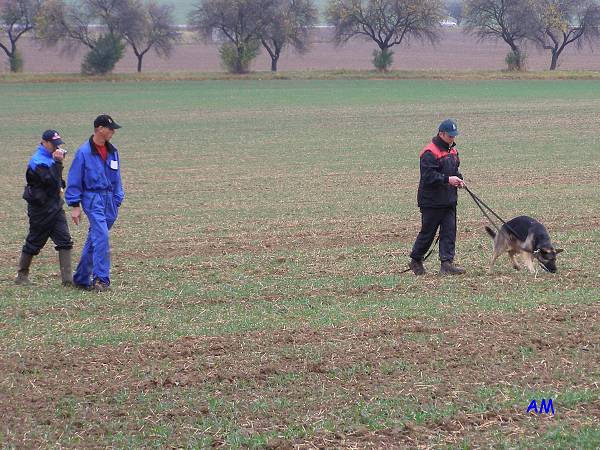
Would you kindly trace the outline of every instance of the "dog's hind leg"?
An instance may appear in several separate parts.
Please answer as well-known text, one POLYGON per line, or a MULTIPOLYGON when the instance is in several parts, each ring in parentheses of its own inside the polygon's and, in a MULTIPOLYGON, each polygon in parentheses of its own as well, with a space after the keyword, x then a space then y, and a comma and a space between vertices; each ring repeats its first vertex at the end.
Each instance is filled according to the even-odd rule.
POLYGON ((509 250, 508 254, 510 258, 514 269, 519 270, 520 270, 520 266, 517 261, 515 257, 517 253, 513 250, 509 250))
POLYGON ((497 254, 495 250, 494 249, 492 256, 492 257, 488 271, 490 274, 493 273, 493 267, 495 263, 495 262, 499 255, 497 254))
POLYGON ((493 273, 493 267, 497 258, 506 250, 506 240, 502 232, 501 232, 496 235, 494 240, 492 257, 489 268, 489 274, 493 273))

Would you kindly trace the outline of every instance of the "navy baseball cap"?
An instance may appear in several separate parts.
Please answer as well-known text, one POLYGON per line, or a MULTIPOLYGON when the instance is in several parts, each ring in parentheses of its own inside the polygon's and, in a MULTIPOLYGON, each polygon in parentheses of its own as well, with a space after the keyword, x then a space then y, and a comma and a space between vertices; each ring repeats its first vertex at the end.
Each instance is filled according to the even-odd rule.
POLYGON ((43 133, 42 138, 42 140, 49 142, 50 142, 56 147, 60 146, 60 145, 64 144, 64 142, 59 134, 56 130, 47 130, 43 133))
POLYGON ((450 119, 446 119, 440 124, 439 128, 439 132, 445 132, 449 135, 453 137, 455 137, 460 134, 459 133, 458 128, 456 124, 457 123, 450 119))
POLYGON ((115 130, 121 128, 121 126, 114 121, 109 115, 103 114, 104 115, 99 115, 94 121, 94 128, 101 126, 115 130))

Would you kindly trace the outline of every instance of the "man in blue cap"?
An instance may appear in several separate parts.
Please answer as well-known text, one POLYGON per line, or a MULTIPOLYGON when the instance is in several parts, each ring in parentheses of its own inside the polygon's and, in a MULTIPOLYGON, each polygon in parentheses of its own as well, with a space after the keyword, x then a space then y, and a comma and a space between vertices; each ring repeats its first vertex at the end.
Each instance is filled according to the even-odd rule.
POLYGON ((72 207, 71 216, 76 225, 80 224, 82 207, 89 221, 89 230, 80 261, 73 277, 73 281, 76 286, 87 290, 93 289, 99 292, 110 290, 110 255, 109 232, 117 217, 119 208, 124 198, 120 169, 120 161, 117 149, 110 141, 117 129, 122 128, 110 116, 103 114, 94 119, 94 133, 77 151, 68 174, 65 198, 68 205, 72 207))
POLYGON ((436 232, 439 227, 439 257, 441 262, 440 273, 445 274, 462 274, 466 271, 454 264, 456 233, 456 224, 457 188, 464 187, 463 176, 458 172, 460 161, 454 140, 459 133, 455 120, 447 119, 440 124, 437 134, 427 146, 420 152, 420 179, 417 198, 418 204, 421 211, 421 229, 413 246, 409 266, 416 275, 423 275, 426 271, 422 261, 434 240, 436 232))
POLYGON ((58 252, 61 275, 63 286, 72 285, 71 252, 73 245, 69 230, 63 205, 62 193, 65 185, 62 175, 64 157, 67 151, 59 147, 64 143, 59 133, 54 130, 46 130, 36 151, 30 160, 26 172, 26 185, 23 195, 28 204, 29 230, 18 264, 18 269, 15 283, 21 285, 30 285, 29 274, 30 267, 33 257, 38 254, 50 238, 55 244, 55 248, 58 252))

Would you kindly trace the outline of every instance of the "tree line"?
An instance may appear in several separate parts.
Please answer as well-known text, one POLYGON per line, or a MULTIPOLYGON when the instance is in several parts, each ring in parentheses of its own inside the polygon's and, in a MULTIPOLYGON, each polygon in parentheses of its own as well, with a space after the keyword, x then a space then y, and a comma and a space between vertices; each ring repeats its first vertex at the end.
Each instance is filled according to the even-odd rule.
MULTIPOLYGON (((373 63, 377 70, 388 71, 393 62, 393 48, 414 40, 435 44, 441 40, 441 21, 453 16, 466 34, 480 40, 492 39, 504 42, 509 48, 505 61, 510 70, 525 70, 527 43, 549 52, 549 70, 557 69, 561 55, 571 45, 578 47, 595 44, 600 36, 600 0, 329 0, 325 13, 326 22, 333 28, 333 40, 338 46, 360 37, 374 42, 373 63)), ((11 72, 22 71, 23 61, 16 43, 28 32, 43 46, 53 47, 60 46, 68 53, 80 45, 88 49, 81 65, 83 74, 103 74, 111 72, 128 46, 136 57, 138 73, 142 71, 144 56, 151 50, 161 57, 169 57, 175 47, 182 39, 182 31, 174 22, 173 6, 149 0, 0 0, 0 47, 6 56, 11 72)), ((233 73, 246 73, 262 47, 271 58, 271 70, 276 71, 280 56, 286 48, 291 47, 301 54, 309 50, 310 31, 318 23, 319 13, 312 0, 200 0, 190 12, 186 28, 205 40, 220 40, 219 52, 224 68, 233 73)))

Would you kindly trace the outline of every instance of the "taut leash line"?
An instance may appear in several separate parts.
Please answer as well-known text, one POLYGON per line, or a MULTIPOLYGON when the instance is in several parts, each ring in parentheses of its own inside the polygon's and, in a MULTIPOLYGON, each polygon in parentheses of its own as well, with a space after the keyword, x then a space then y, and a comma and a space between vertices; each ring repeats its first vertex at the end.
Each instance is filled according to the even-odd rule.
POLYGON ((472 198, 483 214, 499 233, 500 229, 487 213, 486 209, 497 218, 500 222, 508 228, 510 232, 517 236, 513 229, 511 229, 509 225, 484 202, 476 195, 464 184, 464 188, 469 194, 472 198))

